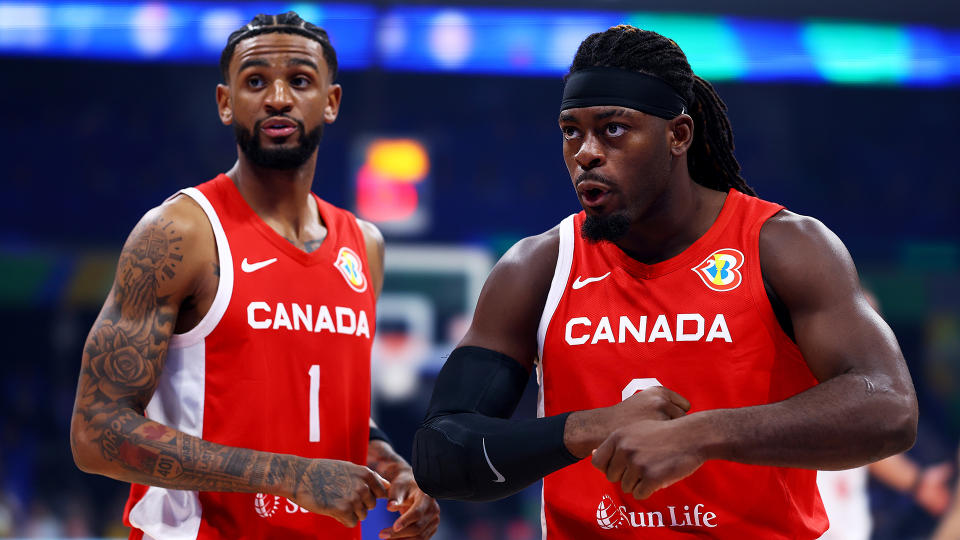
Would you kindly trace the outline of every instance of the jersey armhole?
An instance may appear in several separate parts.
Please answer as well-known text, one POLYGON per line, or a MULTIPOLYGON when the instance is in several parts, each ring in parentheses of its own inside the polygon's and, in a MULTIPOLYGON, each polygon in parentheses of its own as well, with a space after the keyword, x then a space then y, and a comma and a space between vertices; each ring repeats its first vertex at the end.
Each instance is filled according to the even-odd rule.
POLYGON ((214 299, 208 311, 197 325, 185 333, 171 335, 169 348, 185 348, 197 344, 210 334, 217 325, 225 312, 231 298, 234 278, 232 257, 224 229, 212 205, 204 194, 196 188, 187 188, 177 192, 191 198, 202 208, 208 219, 213 230, 216 242, 220 269, 218 288, 214 299))
POLYGON ((768 215, 759 220, 748 230, 746 239, 753 257, 756 257, 758 270, 757 280, 752 280, 748 285, 755 306, 771 339, 775 341, 782 341, 796 347, 795 339, 790 336, 781 325, 774 307, 766 290, 760 258, 760 236, 763 226, 784 208, 778 207, 768 215))
MULTIPOLYGON (((361 219, 352 213, 348 214, 353 223, 351 227, 355 232, 358 238, 359 246, 363 248, 358 255, 361 260, 363 273, 368 283, 367 291, 373 300, 374 306, 379 301, 373 284, 372 271, 368 254, 366 248, 366 238, 364 234, 364 229, 361 223, 361 219)), ((384 258, 381 262, 383 276, 381 277, 385 280, 385 275, 386 271, 385 264, 385 251, 384 258)))
POLYGON ((542 362, 544 343, 549 325, 565 291, 572 265, 574 246, 574 239, 573 234, 575 213, 564 219, 559 225, 559 246, 557 262, 551 284, 540 320, 537 333, 538 349, 538 364, 542 362))

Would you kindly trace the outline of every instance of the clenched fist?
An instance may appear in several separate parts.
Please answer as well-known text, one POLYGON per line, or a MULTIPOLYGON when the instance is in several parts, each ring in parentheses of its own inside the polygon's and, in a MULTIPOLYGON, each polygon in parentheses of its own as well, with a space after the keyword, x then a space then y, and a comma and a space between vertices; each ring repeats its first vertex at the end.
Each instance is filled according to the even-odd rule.
POLYGON ((684 416, 691 406, 688 400, 675 392, 660 386, 654 386, 646 389, 612 406, 590 410, 574 412, 568 417, 564 434, 564 442, 571 453, 580 458, 586 457, 597 448, 615 431, 625 426, 646 420, 668 420, 684 416))
POLYGON ((593 453, 592 465, 605 474, 609 482, 620 483, 622 490, 638 499, 647 498, 657 490, 670 485, 688 476, 698 469, 705 461, 697 434, 686 427, 681 419, 668 421, 642 421, 629 424, 614 431, 593 453))
POLYGON ((312 512, 332 517, 347 527, 354 527, 366 517, 368 511, 375 507, 377 498, 386 498, 390 484, 377 473, 366 467, 344 461, 323 459, 304 459, 299 464, 291 499, 305 509, 312 512))

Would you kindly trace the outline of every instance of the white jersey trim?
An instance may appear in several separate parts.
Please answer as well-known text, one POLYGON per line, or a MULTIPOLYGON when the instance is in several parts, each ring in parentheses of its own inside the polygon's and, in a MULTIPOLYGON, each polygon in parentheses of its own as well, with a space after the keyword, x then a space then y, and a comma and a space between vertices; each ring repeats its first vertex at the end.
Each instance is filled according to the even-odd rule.
MULTIPOLYGON (((224 229, 212 205, 203 193, 195 188, 188 188, 178 192, 190 197, 202 208, 210 223, 216 240, 220 270, 220 279, 215 297, 208 312, 195 327, 185 333, 171 335, 166 362, 158 378, 158 385, 145 411, 147 418, 195 437, 203 437, 203 425, 205 390, 205 339, 219 323, 231 299, 234 279, 232 257, 224 229)), ((144 495, 131 509, 129 516, 130 524, 144 532, 144 539, 160 539, 189 540, 197 538, 202 519, 202 508, 197 491, 176 490, 150 486, 144 495)))
POLYGON ((213 302, 207 313, 195 327, 182 334, 175 334, 170 338, 169 349, 189 347, 201 342, 209 335, 218 324, 226 310, 231 298, 234 279, 232 257, 224 229, 213 207, 204 194, 195 188, 187 188, 177 192, 191 197, 205 212, 213 230, 217 246, 220 271, 218 288, 213 302))
POLYGON ((545 515, 545 504, 543 480, 541 480, 541 505, 540 520, 542 535, 542 540, 547 540, 547 531, 545 515))
MULTIPOLYGON (((202 437, 205 388, 205 341, 201 340, 191 346, 170 349, 155 392, 145 411, 147 418, 196 437, 202 437)), ((151 486, 130 511, 129 518, 132 525, 145 533, 145 538, 186 540, 196 538, 201 524, 202 510, 197 491, 175 490, 151 486)))
POLYGON ((572 265, 574 244, 573 229, 573 222, 575 215, 570 215, 559 224, 559 248, 557 262, 552 282, 541 317, 537 335, 538 343, 538 357, 542 362, 544 341, 549 324, 555 312, 566 289, 572 265))
POLYGON ((171 540, 193 540, 197 538, 201 523, 200 504, 197 492, 150 487, 144 496, 130 511, 129 518, 131 525, 144 532, 144 539, 171 540))
MULTIPOLYGON (((559 224, 559 243, 557 263, 551 285, 540 321, 537 334, 538 346, 538 360, 536 364, 537 381, 539 386, 537 416, 543 418, 545 414, 543 383, 543 349, 547 330, 566 288, 572 266, 573 252, 573 222, 575 215, 570 215, 559 224)), ((545 515, 545 501, 542 486, 541 489, 541 506, 540 519, 542 539, 547 540, 547 529, 545 515)))

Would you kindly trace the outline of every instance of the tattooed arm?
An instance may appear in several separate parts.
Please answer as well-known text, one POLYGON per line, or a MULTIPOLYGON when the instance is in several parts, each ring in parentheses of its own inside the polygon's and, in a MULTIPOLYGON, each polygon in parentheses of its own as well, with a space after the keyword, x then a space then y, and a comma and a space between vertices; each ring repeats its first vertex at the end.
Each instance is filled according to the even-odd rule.
POLYGON ((188 198, 182 196, 147 213, 133 231, 122 249, 114 285, 89 335, 84 348, 71 429, 71 445, 76 464, 83 470, 125 481, 176 489, 270 493, 287 497, 308 510, 330 516, 351 527, 363 519, 378 497, 386 497, 387 484, 370 469, 343 461, 311 459, 219 445, 183 433, 144 417, 144 411, 153 394, 166 357, 169 341, 182 311, 188 319, 196 319, 196 306, 207 309, 213 298, 206 292, 215 291, 218 277, 212 270, 218 261, 213 233, 202 210, 188 198))

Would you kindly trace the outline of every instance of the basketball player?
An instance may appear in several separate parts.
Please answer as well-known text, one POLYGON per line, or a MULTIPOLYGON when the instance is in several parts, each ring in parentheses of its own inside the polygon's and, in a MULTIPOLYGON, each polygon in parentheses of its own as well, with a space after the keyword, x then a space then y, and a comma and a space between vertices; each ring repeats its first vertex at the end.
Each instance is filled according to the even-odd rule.
POLYGON ((216 92, 220 121, 235 128, 239 159, 230 171, 194 188, 184 189, 144 216, 123 247, 114 285, 85 345, 71 431, 74 458, 80 469, 133 483, 124 516, 134 538, 361 538, 358 525, 379 498, 389 498, 388 509, 403 513, 380 538, 430 538, 438 525, 438 505, 417 487, 411 469, 370 421, 370 353, 375 321, 375 302, 383 282, 383 239, 377 229, 310 193, 323 126, 337 119, 342 87, 334 83, 338 60, 325 32, 291 12, 275 16, 260 15, 230 36, 220 60, 225 82, 216 92))
POLYGON ((828 527, 817 491, 815 469, 851 468, 907 449, 915 439, 918 405, 899 347, 889 328, 864 300, 854 265, 840 240, 819 222, 758 198, 740 176, 725 107, 708 82, 695 76, 677 44, 661 35, 624 25, 588 36, 580 46, 565 82, 559 122, 565 162, 583 210, 543 234, 520 241, 498 262, 485 284, 469 331, 440 372, 426 418, 415 438, 413 464, 420 487, 437 497, 476 500, 501 499, 544 476, 542 527, 547 539, 706 537, 728 539, 814 539, 828 527), (535 365, 541 390, 538 419, 515 422, 508 420, 535 365))

